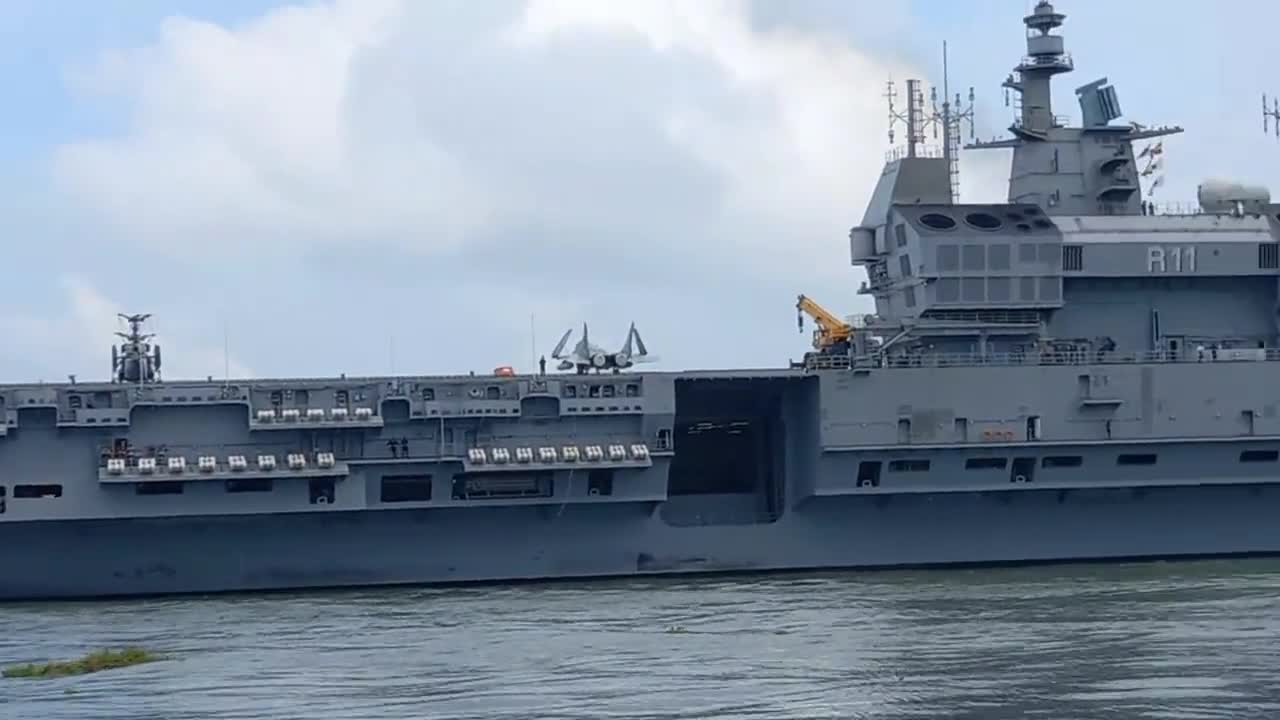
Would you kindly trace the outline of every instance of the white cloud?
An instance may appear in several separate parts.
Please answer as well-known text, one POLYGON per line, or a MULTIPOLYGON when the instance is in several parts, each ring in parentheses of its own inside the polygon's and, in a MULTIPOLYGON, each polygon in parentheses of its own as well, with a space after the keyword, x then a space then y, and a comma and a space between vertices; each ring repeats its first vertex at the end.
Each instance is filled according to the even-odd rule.
MULTIPOLYGON (((397 355, 434 370, 484 368, 527 353, 526 321, 535 308, 546 339, 585 319, 621 332, 635 319, 657 351, 677 365, 781 364, 805 350, 794 330, 794 296, 806 291, 845 313, 869 309, 852 291, 862 274, 848 266, 846 232, 858 219, 884 159, 883 80, 923 74, 828 30, 756 23, 746 2, 576 2, 532 0, 524 5, 339 1, 278 10, 234 29, 192 19, 168 19, 155 46, 112 53, 80 78, 80 86, 124 100, 133 120, 120 136, 83 139, 59 148, 54 172, 67 196, 119 246, 116 261, 146 269, 149 284, 131 289, 129 302, 154 308, 168 327, 182 327, 182 292, 215 293, 228 316, 240 318, 236 346, 253 366, 281 375, 383 367, 388 335, 396 337, 397 355)), ((890 11, 865 3, 855 11, 872 28, 890 11)))

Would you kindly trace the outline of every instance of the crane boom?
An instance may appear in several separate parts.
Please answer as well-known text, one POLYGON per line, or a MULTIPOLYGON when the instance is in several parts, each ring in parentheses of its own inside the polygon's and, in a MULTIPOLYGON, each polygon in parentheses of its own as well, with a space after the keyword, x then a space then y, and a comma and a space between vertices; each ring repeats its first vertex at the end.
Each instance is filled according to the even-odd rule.
POLYGON ((803 317, 806 313, 813 319, 817 327, 813 335, 813 345, 815 349, 825 350, 838 343, 849 341, 853 327, 802 293, 798 297, 796 305, 798 326, 803 332, 803 317))

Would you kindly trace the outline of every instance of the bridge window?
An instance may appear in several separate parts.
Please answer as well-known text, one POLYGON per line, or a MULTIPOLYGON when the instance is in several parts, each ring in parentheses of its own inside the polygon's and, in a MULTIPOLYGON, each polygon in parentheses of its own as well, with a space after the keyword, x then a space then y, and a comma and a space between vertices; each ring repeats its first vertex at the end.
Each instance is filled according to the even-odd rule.
POLYGON ((1032 277, 1023 277, 1019 279, 1020 300, 1025 301, 1034 301, 1037 299, 1036 292, 1036 278, 1032 277))
POLYGON ((985 269, 986 261, 986 247, 980 244, 965 244, 962 249, 962 269, 966 271, 980 271, 985 269))
POLYGON ((1280 457, 1280 451, 1274 450, 1250 450, 1241 452, 1239 460, 1244 463, 1253 462, 1276 462, 1280 457))
POLYGON ((950 272, 959 270, 959 246, 950 244, 939 244, 936 248, 936 256, 937 270, 941 272, 950 272))
POLYGON ((992 302, 1008 302, 1011 297, 1011 279, 1006 277, 991 277, 987 279, 987 299, 992 302))
POLYGON ((1042 277, 1040 280, 1040 300, 1056 301, 1060 299, 1060 295, 1059 286, 1060 278, 1056 277, 1042 277))
POLYGON ((1010 270, 1011 264, 1011 253, 1010 246, 1005 243, 997 243, 989 246, 987 250, 988 268, 993 271, 1006 271, 1010 270))
POLYGON ((945 278, 939 278, 936 282, 936 300, 940 303, 947 303, 959 301, 960 289, 960 282, 958 278, 945 278))

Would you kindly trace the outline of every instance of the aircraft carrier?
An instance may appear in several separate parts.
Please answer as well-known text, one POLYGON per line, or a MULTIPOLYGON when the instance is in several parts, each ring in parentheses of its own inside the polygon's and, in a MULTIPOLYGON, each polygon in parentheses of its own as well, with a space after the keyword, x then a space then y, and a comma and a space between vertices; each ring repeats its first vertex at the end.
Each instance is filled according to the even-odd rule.
POLYGON ((852 265, 865 267, 876 313, 845 321, 801 295, 797 308, 818 322, 811 353, 771 371, 640 372, 647 350, 634 330, 621 351, 607 352, 584 338, 555 348, 553 369, 462 376, 176 381, 162 379, 160 349, 133 315, 104 381, 0 386, 0 599, 49 598, 683 573, 1239 555, 1280 552, 1280 402, 1271 384, 1279 368, 1280 209, 1266 191, 1222 182, 1201 185, 1199 207, 1161 212, 1144 195, 1142 180, 1172 129, 1122 123, 1116 90, 1103 80, 1078 88, 1079 126, 1053 114, 1050 80, 1074 67, 1057 30, 1065 17, 1043 1, 1026 18, 1026 53, 1004 85, 1021 100, 1008 139, 967 146, 1013 150, 1007 203, 960 204, 955 193, 955 142, 938 157, 922 148, 919 86, 909 97, 907 147, 886 163, 861 222, 847 234, 852 265))

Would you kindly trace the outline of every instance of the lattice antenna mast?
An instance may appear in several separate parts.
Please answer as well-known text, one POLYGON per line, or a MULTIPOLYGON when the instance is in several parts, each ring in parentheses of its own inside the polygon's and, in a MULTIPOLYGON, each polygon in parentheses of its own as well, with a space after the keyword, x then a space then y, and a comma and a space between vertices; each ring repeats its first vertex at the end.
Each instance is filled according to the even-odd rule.
POLYGON ((959 152, 961 148, 963 124, 967 121, 969 130, 969 139, 974 141, 974 106, 975 94, 972 85, 968 92, 968 105, 964 106, 960 94, 956 93, 953 105, 949 90, 949 74, 947 44, 943 42, 943 102, 939 108, 936 86, 931 91, 932 114, 927 121, 933 128, 933 134, 936 139, 940 126, 943 132, 943 155, 948 167, 952 202, 959 203, 959 152))
POLYGON ((920 81, 915 79, 907 79, 907 106, 905 114, 896 111, 894 102, 897 96, 894 83, 891 78, 887 83, 885 96, 888 100, 889 116, 889 127, 888 134, 890 145, 893 145, 895 137, 894 125, 898 122, 905 124, 907 133, 906 144, 906 157, 917 157, 917 149, 924 141, 924 98, 920 81))
POLYGON ((1264 133, 1271 131, 1269 126, 1273 120, 1275 137, 1280 138, 1280 99, 1272 98, 1272 104, 1270 108, 1268 106, 1267 94, 1262 94, 1262 111, 1264 127, 1264 133))

